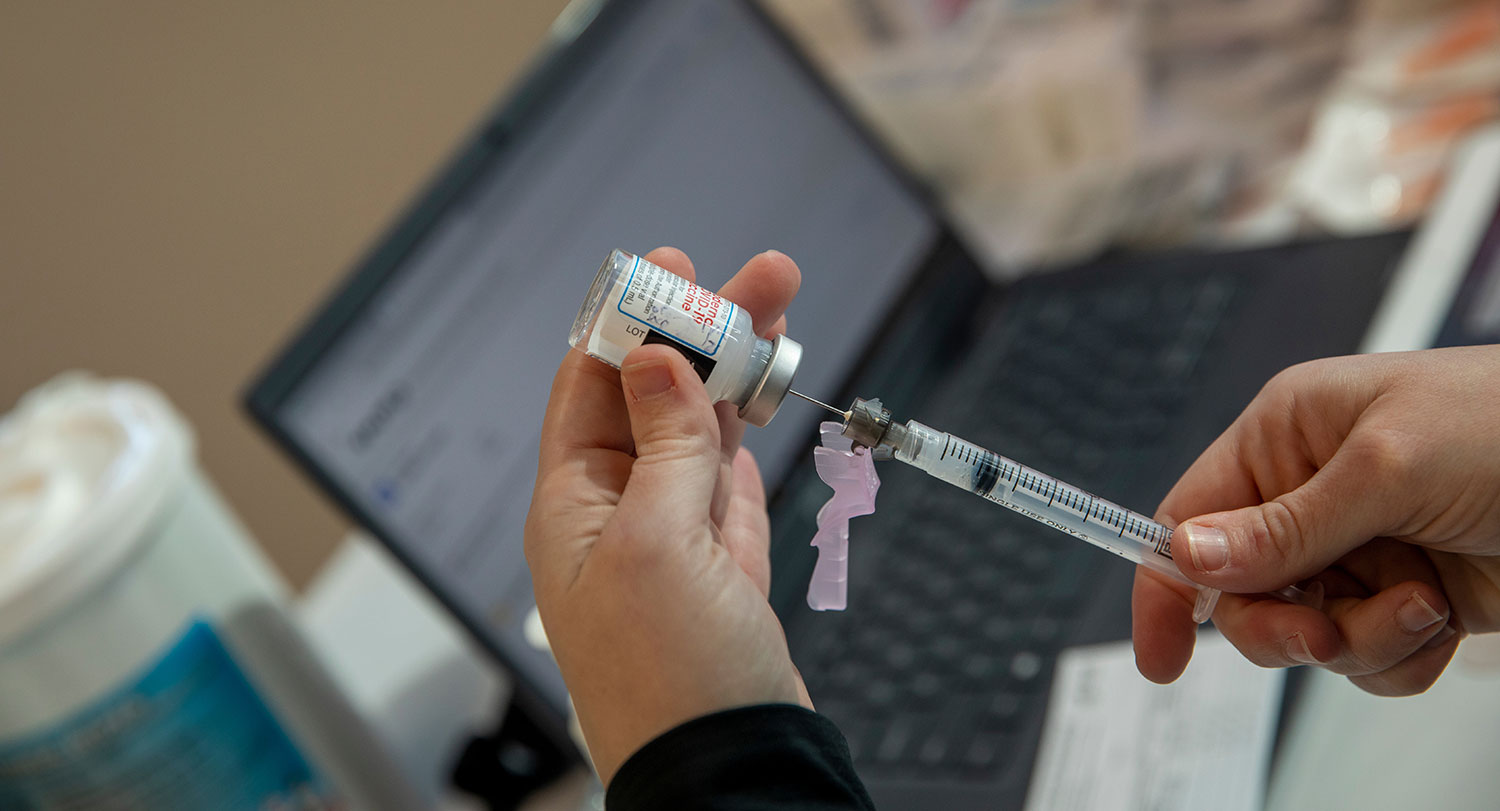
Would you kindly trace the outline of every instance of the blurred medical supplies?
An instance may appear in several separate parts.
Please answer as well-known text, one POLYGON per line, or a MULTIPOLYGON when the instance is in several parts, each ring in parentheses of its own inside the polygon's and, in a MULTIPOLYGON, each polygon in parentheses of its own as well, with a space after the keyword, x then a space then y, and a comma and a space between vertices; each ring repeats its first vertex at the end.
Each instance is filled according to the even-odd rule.
POLYGON ((1292 188, 1296 202, 1319 222, 1336 231, 1354 232, 1409 223, 1424 213, 1439 188, 1454 147, 1476 127, 1500 115, 1500 3, 1488 0, 1468 3, 1370 2, 1353 35, 1349 67, 1321 116, 1292 188))
POLYGON ((1132 0, 767 0, 766 5, 794 29, 813 56, 941 198, 997 276, 1086 256, 1114 242, 1154 248, 1189 243, 1268 243, 1316 230, 1373 230, 1402 224, 1421 213, 1439 182, 1453 139, 1496 114, 1500 83, 1500 7, 1495 1, 1434 3, 1394 0, 1132 0))
POLYGON ((158 391, 138 382, 104 380, 79 374, 63 376, 29 393, 0 423, 0 808, 406 808, 412 796, 385 763, 384 754, 313 657, 284 613, 285 589, 194 463, 191 430, 158 391))
POLYGON ((1348 3, 1338 1, 1257 3, 1150 0, 1127 4, 1098 2, 905 1, 779 0, 770 4, 800 32, 819 60, 921 175, 934 184, 972 241, 983 248, 997 273, 1078 258, 1117 240, 1165 245, 1209 237, 1222 211, 1241 206, 1244 196, 1280 187, 1323 90, 1336 74, 1347 31, 1348 3))

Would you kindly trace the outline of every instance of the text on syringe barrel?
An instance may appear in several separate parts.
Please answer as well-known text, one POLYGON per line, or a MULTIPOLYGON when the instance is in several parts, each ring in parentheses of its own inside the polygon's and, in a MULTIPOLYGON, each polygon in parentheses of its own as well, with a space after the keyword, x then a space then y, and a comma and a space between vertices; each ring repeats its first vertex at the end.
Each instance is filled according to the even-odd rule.
POLYGON ((913 421, 906 424, 907 436, 895 454, 897 459, 917 467, 942 480, 1136 562, 1185 581, 1170 555, 1171 530, 1159 523, 964 440, 913 421))

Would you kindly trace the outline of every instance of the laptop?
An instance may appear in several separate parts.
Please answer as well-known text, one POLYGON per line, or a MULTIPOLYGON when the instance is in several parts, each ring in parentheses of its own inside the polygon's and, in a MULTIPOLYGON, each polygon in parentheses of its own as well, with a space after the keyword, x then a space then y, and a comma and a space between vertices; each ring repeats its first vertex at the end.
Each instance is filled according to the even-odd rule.
MULTIPOLYGON (((766 16, 750 3, 709 0, 619 0, 574 3, 557 22, 554 45, 522 86, 484 122, 295 339, 275 358, 247 395, 250 412, 348 512, 385 544, 515 677, 518 706, 560 745, 567 745, 568 696, 550 655, 527 641, 524 628, 534 603, 522 551, 522 527, 535 471, 538 434, 552 376, 566 350, 566 334, 599 263, 615 247, 642 253, 664 243, 682 248, 695 260, 703 286, 717 288, 752 255, 774 246, 798 258, 804 274, 802 293, 787 314, 806 351, 797 380, 810 391, 836 392, 902 297, 929 266, 946 262, 975 268, 930 202, 850 116, 766 16)), ((787 407, 777 421, 748 437, 769 482, 780 481, 806 455, 818 421, 811 409, 787 407)))
MULTIPOLYGON (((248 410, 333 499, 385 544, 515 678, 513 716, 526 719, 539 737, 569 751, 567 693, 551 657, 526 638, 534 604, 521 547, 542 413, 570 322, 602 257, 617 246, 637 253, 670 243, 692 256, 704 287, 717 287, 752 254, 774 246, 795 258, 804 272, 802 290, 788 313, 791 335, 807 347, 795 387, 833 403, 878 395, 897 413, 954 432, 1132 507, 1149 511, 1177 475, 1274 371, 1299 360, 1355 350, 1407 235, 1316 242, 1261 251, 1113 258, 1001 287, 988 281, 931 197, 897 165, 764 12, 751 2, 719 0, 614 0, 574 3, 557 23, 553 47, 527 80, 487 119, 248 390, 248 410)), ((804 606, 815 511, 828 492, 813 476, 810 455, 820 413, 794 403, 747 438, 773 496, 773 598, 815 702, 847 732, 861 774, 881 808, 1018 807, 1023 801, 1045 706, 1052 659, 1064 645, 1128 637, 1129 565, 901 467, 886 465, 878 514, 855 522, 849 611, 817 614, 804 606)))

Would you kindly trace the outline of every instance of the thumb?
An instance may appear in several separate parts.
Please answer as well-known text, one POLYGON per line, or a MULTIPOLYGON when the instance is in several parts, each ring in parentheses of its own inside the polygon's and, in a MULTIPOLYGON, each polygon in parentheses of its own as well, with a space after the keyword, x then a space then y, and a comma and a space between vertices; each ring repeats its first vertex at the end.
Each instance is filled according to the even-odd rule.
POLYGON ((1203 515, 1182 522, 1172 538, 1172 555, 1184 573, 1197 582, 1240 594, 1271 591, 1313 576, 1350 551, 1379 536, 1391 534, 1396 526, 1398 497, 1353 454, 1339 454, 1298 488, 1260 505, 1203 515))
POLYGON ((629 352, 621 366, 621 379, 634 440, 636 457, 618 508, 660 532, 672 532, 679 521, 683 528, 700 523, 708 515, 717 481, 721 459, 718 419, 703 384, 686 359, 671 347, 650 344, 629 352))

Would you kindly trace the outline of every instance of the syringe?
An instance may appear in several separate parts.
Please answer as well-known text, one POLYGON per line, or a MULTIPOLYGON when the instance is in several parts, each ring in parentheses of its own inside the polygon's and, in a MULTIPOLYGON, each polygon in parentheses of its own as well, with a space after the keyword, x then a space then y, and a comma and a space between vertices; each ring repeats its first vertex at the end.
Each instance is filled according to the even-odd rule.
MULTIPOLYGON (((1188 585, 1199 590, 1192 617, 1201 624, 1211 616, 1221 593, 1218 589, 1201 586, 1185 577, 1171 557, 1172 530, 1160 523, 945 432, 939 431, 916 421, 893 423, 891 412, 883 408, 879 400, 856 399, 848 411, 841 411, 804 395, 793 393, 844 417, 844 434, 857 444, 871 448, 878 458, 892 456, 933 476, 1188 585)), ((1309 592, 1292 585, 1273 594, 1292 603, 1320 605, 1321 588, 1309 592)))

